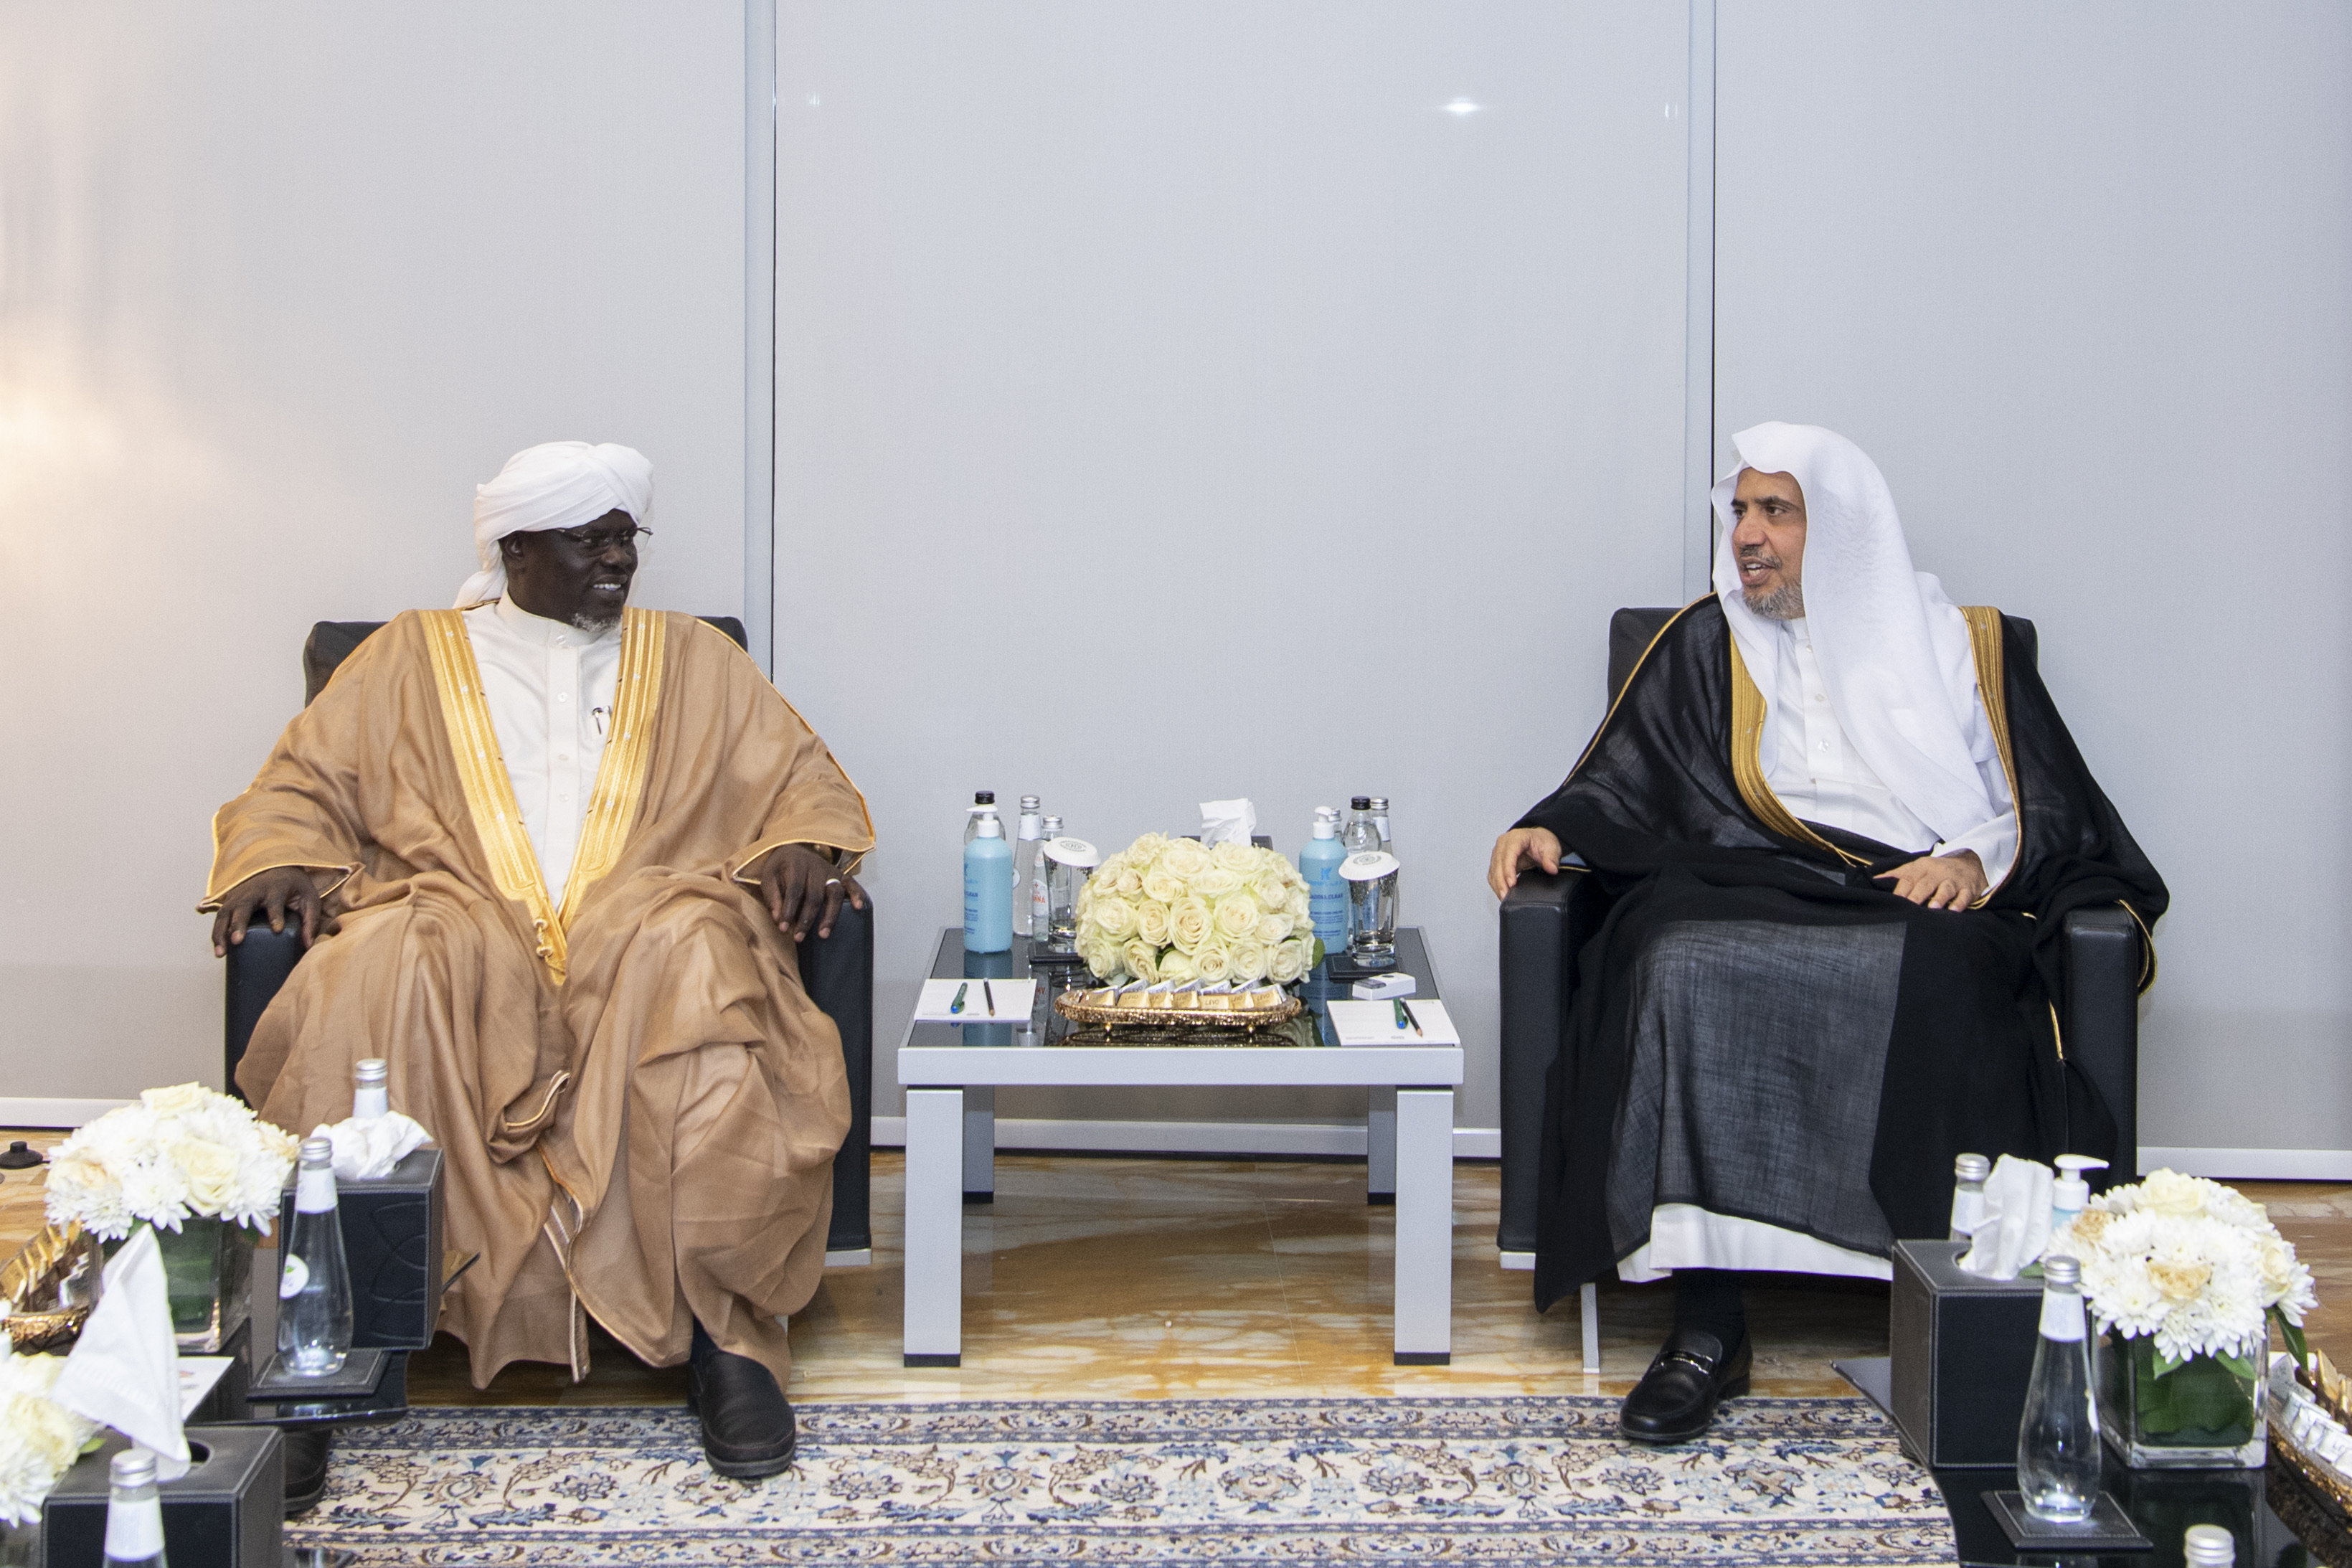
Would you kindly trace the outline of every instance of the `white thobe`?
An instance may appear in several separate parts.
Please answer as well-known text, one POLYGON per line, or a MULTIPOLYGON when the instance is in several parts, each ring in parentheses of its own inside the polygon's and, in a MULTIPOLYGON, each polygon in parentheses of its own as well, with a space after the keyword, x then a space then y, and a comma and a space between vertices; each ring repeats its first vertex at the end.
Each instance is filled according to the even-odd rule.
MULTIPOLYGON (((1942 855, 1974 849, 1983 865, 1989 887, 1998 887, 2013 866, 2019 836, 2013 800, 1980 696, 1961 728, 1999 816, 1948 840, 1943 840, 1885 786, 1840 727, 1822 679, 1805 619, 1779 623, 1794 658, 1780 661, 1781 676, 1769 697, 1767 727, 1760 748, 1769 786, 1791 813, 1801 819, 1862 835, 1899 849, 1942 855)), ((1838 1247, 1796 1231, 1672 1203, 1654 1208, 1650 1241, 1619 1264, 1620 1278, 1637 1282, 1656 1279, 1676 1268, 1707 1268, 1892 1278, 1889 1260, 1838 1247)))
POLYGON ((499 600, 466 611, 463 617, 481 678, 488 708, 517 802, 551 902, 561 905, 612 721, 621 645, 619 625, 599 634, 535 616, 499 600))

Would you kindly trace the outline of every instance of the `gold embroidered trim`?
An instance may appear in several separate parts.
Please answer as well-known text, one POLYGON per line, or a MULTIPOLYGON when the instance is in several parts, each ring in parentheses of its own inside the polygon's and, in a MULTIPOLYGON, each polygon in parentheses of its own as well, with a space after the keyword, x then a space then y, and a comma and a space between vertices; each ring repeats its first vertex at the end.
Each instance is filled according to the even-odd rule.
POLYGON ((2158 963, 2153 942, 2152 934, 2146 921, 2133 905, 2118 900, 2119 904, 2133 920, 2142 937, 2143 966, 2137 989, 2137 993, 2143 994, 2152 986, 2157 976, 2158 963))
POLYGON ((1770 789, 1760 762, 1760 747, 1767 718, 1765 699, 1747 669, 1737 639, 1727 627, 1732 684, 1731 761, 1735 782, 1745 804, 1769 831, 1826 851, 1850 866, 1864 866, 1869 862, 1830 843, 1796 818, 1770 789))
POLYGON ((511 1133, 529 1131, 547 1121, 556 1108, 557 1100, 572 1081, 572 1075, 567 1070, 560 1070, 552 1078, 540 1107, 532 1115, 520 1121, 500 1118, 502 1131, 511 1133))
POLYGON ((649 762, 666 627, 658 612, 625 608, 615 703, 614 739, 604 750, 562 910, 553 907, 524 823, 489 714, 477 662, 459 610, 420 612, 454 760, 473 822, 500 895, 524 905, 538 938, 537 952, 556 984, 564 983, 567 965, 566 928, 587 888, 616 864, 642 802, 649 762))
MULTIPOLYGON (((2023 851, 2023 808, 2006 710, 2005 656, 2000 612, 1993 606, 1961 606, 1961 612, 1969 626, 1979 694, 1994 737, 1997 752, 2007 781, 2017 822, 2018 847, 2000 886, 2014 875, 2023 851)), ((2000 888, 1990 887, 1970 908, 1981 908, 2000 888)))

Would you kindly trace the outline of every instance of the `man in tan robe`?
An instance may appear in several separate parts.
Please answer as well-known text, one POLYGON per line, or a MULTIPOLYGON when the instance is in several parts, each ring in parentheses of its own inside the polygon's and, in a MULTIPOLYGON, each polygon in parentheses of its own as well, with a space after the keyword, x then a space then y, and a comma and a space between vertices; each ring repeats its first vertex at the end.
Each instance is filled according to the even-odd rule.
POLYGON ((255 919, 299 923, 310 951, 260 1020, 236 1079, 267 1120, 299 1131, 350 1114, 356 1061, 387 1060, 393 1107, 424 1122, 445 1152, 451 1245, 481 1256, 453 1288, 444 1321, 469 1347, 477 1387, 516 1358, 586 1365, 583 1310, 653 1365, 688 1361, 713 1468, 740 1477, 781 1471, 793 1448, 784 1316, 804 1307, 819 1280, 831 1207, 831 1166, 851 1114, 838 1033, 801 986, 794 939, 829 932, 843 897, 863 903, 849 869, 874 841, 865 801, 816 736, 730 638, 689 616, 625 608, 651 468, 629 448, 561 442, 521 453, 477 499, 483 567, 453 610, 406 613, 367 638, 286 731, 251 787, 218 813, 208 897, 220 952, 255 919))

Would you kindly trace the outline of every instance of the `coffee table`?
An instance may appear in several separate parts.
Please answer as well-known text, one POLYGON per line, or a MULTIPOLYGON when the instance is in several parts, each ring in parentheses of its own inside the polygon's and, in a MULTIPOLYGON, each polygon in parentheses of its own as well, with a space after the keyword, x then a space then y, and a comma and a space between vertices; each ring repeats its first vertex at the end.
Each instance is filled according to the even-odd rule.
MULTIPOLYGON (((1038 1005, 1028 1019, 957 1025, 911 1021, 898 1054, 898 1082, 907 1089, 904 1362, 908 1366, 961 1365, 962 1215, 966 1201, 986 1201, 992 1194, 992 1090, 998 1085, 1247 1087, 1360 1085, 1372 1091, 1367 1199, 1395 1204, 1394 1361, 1399 1364, 1444 1364, 1451 1359, 1453 1100, 1465 1071, 1460 1046, 1339 1047, 1318 1006, 1333 989, 1318 972, 1305 987, 1325 1043, 1317 1047, 1166 1047, 1064 1044, 1075 1032, 1046 1000, 1054 976, 1073 972, 1042 963, 1032 969, 1027 939, 1016 936, 1010 953, 966 954, 960 928, 943 930, 931 971, 933 978, 1038 978, 1038 1005)), ((1421 931, 1398 931, 1399 967, 1415 974, 1421 997, 1440 994, 1421 931)))

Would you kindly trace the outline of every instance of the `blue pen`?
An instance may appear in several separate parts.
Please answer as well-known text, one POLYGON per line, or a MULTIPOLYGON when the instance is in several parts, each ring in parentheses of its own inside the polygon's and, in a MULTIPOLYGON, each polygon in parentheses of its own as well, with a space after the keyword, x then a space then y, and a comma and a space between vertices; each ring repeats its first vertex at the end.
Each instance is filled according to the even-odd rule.
POLYGON ((1395 1027, 1400 1031, 1411 1026, 1407 1010, 1402 999, 1393 1003, 1395 1027))
POLYGON ((951 1015, 959 1014, 963 1010, 968 986, 968 982, 959 986, 949 1010, 951 1015))

